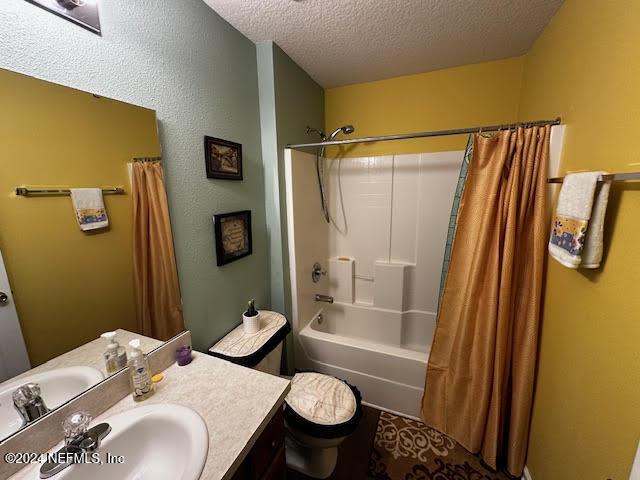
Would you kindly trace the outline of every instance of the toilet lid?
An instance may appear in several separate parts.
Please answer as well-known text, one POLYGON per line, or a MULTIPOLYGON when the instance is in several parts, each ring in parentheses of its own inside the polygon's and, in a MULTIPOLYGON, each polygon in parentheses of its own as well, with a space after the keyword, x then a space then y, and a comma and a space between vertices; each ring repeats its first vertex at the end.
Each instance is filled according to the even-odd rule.
POLYGON ((208 350, 209 354, 244 366, 251 367, 255 366, 285 339, 291 328, 284 315, 277 312, 260 310, 260 318, 261 328, 256 334, 246 334, 241 323, 208 350))
POLYGON ((303 372, 295 374, 291 381, 291 389, 286 398, 285 413, 288 422, 308 434, 325 438, 333 438, 347 435, 353 431, 358 424, 361 414, 360 395, 357 389, 334 377, 314 372, 303 372))

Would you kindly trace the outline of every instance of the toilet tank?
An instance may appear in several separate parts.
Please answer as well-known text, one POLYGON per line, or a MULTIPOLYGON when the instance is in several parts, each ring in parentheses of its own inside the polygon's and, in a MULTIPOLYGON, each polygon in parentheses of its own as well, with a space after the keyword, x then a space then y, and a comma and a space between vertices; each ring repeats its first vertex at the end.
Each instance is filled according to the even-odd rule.
POLYGON ((242 324, 238 325, 209 349, 207 353, 213 356, 250 368, 278 376, 280 372, 284 341, 291 330, 289 323, 283 315, 277 312, 267 311, 260 311, 260 330, 256 333, 246 333, 242 324))

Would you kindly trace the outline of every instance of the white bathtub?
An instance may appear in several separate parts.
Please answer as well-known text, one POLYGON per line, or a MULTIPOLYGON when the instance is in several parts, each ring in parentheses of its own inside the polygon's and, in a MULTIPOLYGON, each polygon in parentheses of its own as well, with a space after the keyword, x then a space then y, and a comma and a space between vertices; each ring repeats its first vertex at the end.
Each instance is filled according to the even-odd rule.
POLYGON ((387 410, 418 418, 423 390, 427 360, 435 326, 435 315, 427 312, 411 311, 402 313, 363 305, 334 303, 324 305, 299 333, 300 345, 306 358, 306 367, 345 379, 359 388, 366 403, 387 410))

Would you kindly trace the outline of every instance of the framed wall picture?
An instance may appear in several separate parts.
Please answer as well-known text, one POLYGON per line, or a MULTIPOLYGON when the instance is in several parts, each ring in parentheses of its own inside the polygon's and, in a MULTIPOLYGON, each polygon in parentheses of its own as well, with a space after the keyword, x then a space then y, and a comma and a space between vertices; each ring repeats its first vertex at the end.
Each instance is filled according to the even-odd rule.
POLYGON ((214 215, 213 217, 215 237, 215 242, 217 265, 221 266, 252 254, 251 211, 250 210, 234 212, 214 215))
POLYGON ((218 179, 243 180, 242 165, 242 148, 241 144, 213 137, 204 136, 205 159, 206 173, 207 178, 218 179))

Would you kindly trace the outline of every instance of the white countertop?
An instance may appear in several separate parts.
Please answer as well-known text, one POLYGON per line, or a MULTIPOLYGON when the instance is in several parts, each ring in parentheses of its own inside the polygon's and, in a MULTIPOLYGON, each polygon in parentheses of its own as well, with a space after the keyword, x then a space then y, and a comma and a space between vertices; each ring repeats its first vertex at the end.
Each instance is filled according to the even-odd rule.
MULTIPOLYGON (((108 417, 125 410, 155 403, 173 403, 193 408, 205 421, 209 434, 209 449, 201 480, 215 480, 231 478, 233 474, 282 403, 290 388, 290 382, 285 379, 240 366, 199 352, 194 352, 191 364, 181 368, 175 363, 164 372, 164 379, 156 385, 155 395, 137 404, 129 395, 97 418, 95 422, 108 421, 108 417)), ((10 478, 14 480, 22 479, 25 469, 10 478)))

